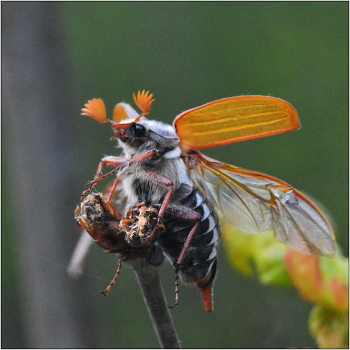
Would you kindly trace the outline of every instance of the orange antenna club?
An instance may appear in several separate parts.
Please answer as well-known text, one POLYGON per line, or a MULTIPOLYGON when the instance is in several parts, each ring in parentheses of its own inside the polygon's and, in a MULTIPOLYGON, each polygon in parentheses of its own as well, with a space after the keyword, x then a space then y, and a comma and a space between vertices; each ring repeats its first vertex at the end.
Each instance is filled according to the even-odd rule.
POLYGON ((153 94, 150 94, 149 96, 149 91, 145 92, 145 90, 143 90, 142 93, 139 91, 136 98, 135 94, 133 94, 134 101, 137 106, 143 113, 142 115, 145 116, 150 114, 151 105, 154 100, 154 98, 152 101, 153 94))

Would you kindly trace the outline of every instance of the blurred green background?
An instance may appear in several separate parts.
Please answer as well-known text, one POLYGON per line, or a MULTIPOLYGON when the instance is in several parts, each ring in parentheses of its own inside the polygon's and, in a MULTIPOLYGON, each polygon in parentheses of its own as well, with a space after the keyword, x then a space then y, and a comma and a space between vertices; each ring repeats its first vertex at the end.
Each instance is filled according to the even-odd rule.
MULTIPOLYGON (((66 130, 74 134, 75 142, 71 146, 77 156, 71 164, 75 168, 78 184, 71 193, 77 205, 88 180, 92 180, 101 156, 115 154, 111 129, 79 114, 88 99, 99 97, 104 100, 109 117, 116 102, 124 101, 133 104, 132 93, 145 89, 155 94, 151 117, 169 124, 180 112, 217 99, 244 94, 276 96, 290 102, 298 111, 302 126, 301 130, 283 135, 205 150, 205 154, 225 162, 280 178, 323 204, 332 219, 338 243, 348 256, 348 54, 348 2, 66 2, 57 4, 59 27, 62 32, 68 70, 67 98, 73 106, 71 112, 61 111, 65 118, 57 135, 66 130)), ((246 278, 231 270, 222 245, 219 252, 218 274, 214 289, 214 311, 210 314, 205 312, 199 292, 194 288, 180 285, 180 305, 171 312, 184 348, 257 348, 316 347, 307 330, 307 318, 312 306, 304 303, 295 290, 261 286, 258 281, 246 278)), ((117 265, 115 258, 104 254, 101 248, 94 246, 86 262, 81 292, 91 309, 90 322, 96 338, 93 347, 116 348, 157 348, 158 345, 133 272, 125 266, 117 283, 107 299, 98 294, 113 278, 117 265)), ((21 256, 40 260, 44 256, 43 263, 64 272, 69 260, 50 261, 46 252, 34 255, 17 249, 14 200, 8 201, 15 186, 7 169, 12 160, 7 145, 9 128, 3 128, 2 175, 2 348, 30 348, 28 328, 23 320, 26 305, 21 301, 26 288, 21 281, 21 256)), ((169 304, 173 299, 173 271, 168 262, 160 268, 169 304)), ((79 230, 73 221, 74 203, 69 203, 72 216, 61 220, 71 221, 71 231, 62 233, 62 241, 69 235, 78 240, 79 230)), ((66 247, 68 255, 75 249, 73 244, 66 247)), ((86 328, 87 335, 92 329, 86 328)))

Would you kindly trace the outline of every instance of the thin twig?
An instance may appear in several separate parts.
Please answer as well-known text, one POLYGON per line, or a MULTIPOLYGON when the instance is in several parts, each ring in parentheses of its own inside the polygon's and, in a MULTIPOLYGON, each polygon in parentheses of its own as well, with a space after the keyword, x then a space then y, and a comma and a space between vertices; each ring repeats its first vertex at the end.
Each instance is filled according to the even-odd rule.
POLYGON ((168 308, 158 272, 157 267, 147 262, 143 259, 133 259, 127 261, 133 268, 137 277, 140 287, 152 321, 155 332, 162 348, 182 348, 176 331, 169 308, 168 308))

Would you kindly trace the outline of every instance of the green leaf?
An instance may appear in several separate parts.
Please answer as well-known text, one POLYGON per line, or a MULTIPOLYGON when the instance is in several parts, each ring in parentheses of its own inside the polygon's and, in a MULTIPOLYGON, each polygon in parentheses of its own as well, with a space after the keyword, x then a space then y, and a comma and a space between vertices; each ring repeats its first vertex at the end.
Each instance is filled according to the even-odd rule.
POLYGON ((285 264, 284 257, 288 248, 284 245, 274 240, 273 232, 269 231, 256 235, 247 234, 233 229, 227 224, 223 224, 223 239, 225 242, 226 251, 232 266, 244 275, 252 276, 257 275, 262 284, 276 284, 282 286, 291 286, 291 281, 285 264))
POLYGON ((312 335, 320 348, 349 348, 349 330, 348 313, 335 311, 324 307, 315 306, 312 311, 309 318, 309 327, 311 335, 312 335))

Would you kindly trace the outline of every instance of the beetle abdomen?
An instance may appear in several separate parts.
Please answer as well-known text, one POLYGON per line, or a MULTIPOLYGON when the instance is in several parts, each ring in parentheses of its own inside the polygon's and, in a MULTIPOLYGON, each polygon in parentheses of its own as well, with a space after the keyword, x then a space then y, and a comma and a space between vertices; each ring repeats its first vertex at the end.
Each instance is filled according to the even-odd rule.
MULTIPOLYGON (((203 280, 209 273, 213 265, 217 259, 217 247, 221 231, 220 228, 218 215, 213 205, 204 193, 199 187, 194 186, 191 192, 179 201, 182 206, 192 209, 201 215, 201 221, 193 237, 184 257, 183 263, 179 270, 182 281, 188 283, 194 283, 203 280)), ((170 218, 164 216, 165 231, 160 237, 158 242, 166 255, 173 264, 177 261, 182 250, 185 240, 196 223, 180 218, 170 218)))

